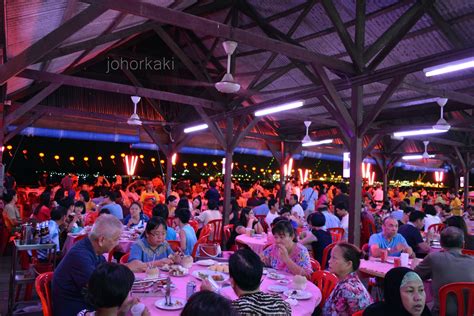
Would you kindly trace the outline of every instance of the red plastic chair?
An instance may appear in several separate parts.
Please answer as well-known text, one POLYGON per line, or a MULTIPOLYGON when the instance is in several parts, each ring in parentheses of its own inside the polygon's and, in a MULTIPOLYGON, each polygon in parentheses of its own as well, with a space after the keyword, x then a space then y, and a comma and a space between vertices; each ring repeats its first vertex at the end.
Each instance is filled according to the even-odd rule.
POLYGON ((175 217, 168 217, 168 220, 167 218, 166 223, 168 227, 174 227, 174 221, 175 217))
POLYGON ((329 252, 338 244, 336 243, 332 243, 328 245, 327 245, 323 251, 321 266, 324 271, 326 268, 329 257, 329 252))
POLYGON ((438 234, 440 234, 443 229, 445 228, 445 224, 441 223, 437 223, 439 224, 433 224, 428 227, 428 232, 433 231, 438 234))
POLYGON ((192 228, 193 226, 193 228, 195 232, 196 234, 199 228, 199 225, 197 221, 193 220, 190 220, 189 223, 192 228))
POLYGON ((456 297, 457 307, 457 316, 474 315, 474 282, 459 282, 445 285, 439 289, 439 296, 440 308, 439 315, 446 315, 446 305, 448 294, 452 294, 456 297), (467 300, 467 307, 466 302, 464 299, 464 294, 465 290, 468 294, 467 300), (467 308, 467 315, 466 313, 466 306, 467 308))
POLYGON ((211 227, 210 225, 206 225, 202 227, 201 231, 199 236, 202 236, 207 235, 210 240, 211 231, 211 227))
POLYGON ((376 228, 374 222, 368 219, 364 219, 362 222, 361 233, 361 244, 369 243, 368 242, 369 240, 371 235, 375 233, 376 233, 376 228))
POLYGON ((35 283, 35 287, 41 302, 43 313, 44 316, 53 316, 52 310, 51 297, 51 283, 53 276, 53 272, 47 272, 41 274, 36 278, 35 283))
POLYGON ((365 310, 361 310, 359 311, 358 311, 352 314, 352 316, 362 316, 364 311, 365 310))
POLYGON ((73 241, 73 245, 74 244, 83 239, 87 237, 89 235, 87 234, 82 234, 84 235, 80 235, 76 237, 73 241))
POLYGON ((171 248, 174 252, 178 251, 181 247, 180 241, 176 240, 167 240, 167 241, 171 248))
POLYGON ((234 225, 233 224, 229 224, 224 226, 224 235, 227 242, 230 239, 231 233, 234 227, 234 225))
POLYGON ((320 263, 315 259, 314 258, 310 258, 311 268, 312 266, 313 272, 316 271, 320 271, 321 269, 320 263))
POLYGON ((462 249, 462 254, 474 256, 474 250, 464 249, 462 249))
POLYGON ((221 243, 222 239, 222 219, 217 219, 209 222, 208 225, 210 225, 211 231, 211 237, 210 241, 214 242, 215 243, 221 243))
POLYGON ((321 301, 320 306, 324 306, 325 302, 338 282, 338 278, 333 274, 329 272, 325 271, 315 271, 311 276, 311 282, 312 282, 316 285, 317 285, 321 292, 322 297, 321 301))
POLYGON ((202 234, 202 231, 201 233, 201 237, 198 239, 193 248, 192 255, 193 258, 196 259, 196 253, 198 248, 200 244, 204 244, 208 242, 209 234, 202 234))
POLYGON ((345 232, 343 228, 336 227, 334 228, 330 228, 327 230, 331 235, 333 243, 336 243, 342 240, 343 237, 345 232))
POLYGON ((130 256, 130 253, 128 253, 124 254, 120 259, 119 262, 120 264, 124 264, 128 263, 128 260, 130 256))

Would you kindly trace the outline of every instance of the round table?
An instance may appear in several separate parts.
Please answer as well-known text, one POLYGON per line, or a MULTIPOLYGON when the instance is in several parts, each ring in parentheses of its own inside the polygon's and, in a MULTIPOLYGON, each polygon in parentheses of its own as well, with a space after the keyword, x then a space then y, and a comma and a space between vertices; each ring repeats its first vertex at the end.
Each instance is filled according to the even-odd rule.
MULTIPOLYGON (((393 268, 394 268, 393 257, 389 257, 387 262, 382 263, 379 258, 371 258, 368 260, 361 260, 359 268, 359 271, 364 273, 368 275, 380 278, 384 278, 387 272, 393 268)), ((432 297, 431 280, 424 280, 424 285, 426 296, 426 302, 432 301, 432 297)), ((410 258, 409 263, 411 266, 412 261, 410 258)))
POLYGON ((266 245, 270 243, 268 239, 267 235, 257 235, 251 236, 253 237, 243 234, 242 235, 238 235, 236 238, 236 242, 238 242, 246 245, 250 247, 255 253, 260 254, 262 253, 266 245))
MULTIPOLYGON (((321 301, 321 293, 318 287, 309 281, 307 282, 306 291, 312 292, 312 298, 305 300, 298 300, 298 304, 292 307, 292 315, 311 315, 315 308, 321 301)), ((186 283, 193 280, 196 284, 196 291, 200 290, 201 281, 191 275, 192 272, 198 270, 204 270, 207 268, 194 263, 192 267, 189 271, 189 275, 181 277, 175 277, 171 276, 171 281, 176 285, 176 289, 171 292, 171 296, 185 300, 186 298, 186 283)), ((132 293, 133 296, 139 298, 141 302, 147 306, 151 315, 178 315, 181 313, 182 309, 175 311, 167 311, 159 309, 154 305, 155 302, 164 298, 163 293, 149 295, 151 294, 132 293)), ((231 286, 224 286, 221 290, 222 295, 232 300, 238 299, 231 286)), ((265 276, 260 288, 264 292, 268 292, 268 287, 273 284, 277 284, 277 282, 265 276)), ((286 278, 290 282, 287 286, 291 289, 293 276, 287 273, 279 272, 280 274, 284 274, 286 278)), ((146 274, 142 273, 135 273, 136 277, 144 278, 146 274)), ((161 276, 167 276, 166 272, 161 271, 161 276)), ((286 296, 281 296, 285 299, 286 299, 286 296)))
MULTIPOLYGON (((122 233, 122 234, 119 240, 119 243, 116 249, 118 251, 125 253, 129 252, 131 247, 136 240, 137 239, 130 239, 130 235, 126 233, 122 233)), ((76 239, 84 235, 83 233, 75 234, 69 233, 65 242, 63 246, 63 251, 65 255, 74 245, 76 240, 76 239)))

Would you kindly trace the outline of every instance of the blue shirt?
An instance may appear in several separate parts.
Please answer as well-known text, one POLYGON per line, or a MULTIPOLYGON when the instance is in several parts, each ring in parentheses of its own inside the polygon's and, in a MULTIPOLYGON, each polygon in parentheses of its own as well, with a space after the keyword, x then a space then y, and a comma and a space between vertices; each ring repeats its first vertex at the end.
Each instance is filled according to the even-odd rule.
POLYGON ((403 210, 397 210, 392 212, 391 211, 390 216, 398 220, 399 221, 401 221, 403 217, 404 213, 403 210))
POLYGON ((171 227, 167 226, 167 231, 165 239, 168 240, 177 240, 177 238, 176 231, 171 227))
POLYGON ((84 289, 87 285, 90 277, 97 266, 105 261, 104 256, 96 254, 89 238, 84 238, 76 243, 72 249, 68 251, 66 255, 55 270, 52 282, 52 292, 53 314, 58 316, 67 315, 75 315, 84 309, 94 310, 94 307, 87 304, 82 293, 84 289))
POLYGON ((324 216, 326 220, 326 221, 325 225, 326 229, 332 228, 341 227, 341 223, 339 219, 333 214, 328 211, 323 211, 322 213, 324 216))
POLYGON ((128 262, 131 262, 135 260, 139 260, 143 262, 150 262, 154 260, 152 259, 158 260, 166 258, 171 254, 175 254, 170 247, 170 246, 166 241, 161 244, 154 250, 150 246, 146 239, 146 237, 142 237, 136 242, 132 246, 130 250, 130 254, 128 262))
POLYGON ((269 211, 270 211, 268 206, 267 203, 264 203, 260 205, 253 208, 254 215, 267 215, 269 211))
POLYGON ((403 225, 399 227, 398 232, 404 237, 408 244, 415 252, 415 253, 419 253, 420 251, 418 244, 423 242, 423 238, 422 238, 420 230, 416 227, 415 227, 413 223, 409 222, 408 223, 403 225))
MULTIPOLYGON (((380 249, 389 249, 387 248, 395 249, 398 244, 401 244, 405 246, 408 246, 406 239, 400 234, 398 233, 394 236, 390 242, 383 236, 383 232, 382 232, 371 235, 369 241, 369 247, 370 247, 375 244, 377 244, 380 249)), ((400 256, 401 252, 392 252, 388 255, 393 256, 400 256)))
MULTIPOLYGON (((48 222, 50 243, 54 243, 56 246, 56 252, 60 252, 60 246, 59 237, 60 233, 58 224, 53 220, 49 220, 48 222)), ((48 250, 37 250, 37 255, 39 259, 47 259, 47 255, 51 252, 48 250)))
POLYGON ((124 219, 123 218, 123 212, 122 207, 114 202, 111 203, 106 205, 101 208, 103 209, 107 209, 109 210, 111 215, 113 215, 119 219, 120 220, 124 219))
MULTIPOLYGON (((138 224, 131 225, 130 227, 144 227, 145 225, 149 220, 148 216, 147 216, 142 213, 140 213, 140 219, 138 223, 138 224)), ((125 225, 127 225, 131 218, 131 215, 129 214, 124 218, 123 223, 125 225)))
POLYGON ((186 238, 186 249, 183 249, 184 254, 187 255, 191 255, 195 244, 196 244, 197 240, 197 238, 194 229, 188 224, 187 224, 181 229, 185 232, 186 238))

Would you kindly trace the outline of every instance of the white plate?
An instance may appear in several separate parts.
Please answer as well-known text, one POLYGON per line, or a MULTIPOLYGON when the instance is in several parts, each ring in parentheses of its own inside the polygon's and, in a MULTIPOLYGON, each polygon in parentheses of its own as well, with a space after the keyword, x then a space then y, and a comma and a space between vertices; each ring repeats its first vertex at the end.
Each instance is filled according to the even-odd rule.
POLYGON ((270 272, 272 273, 268 273, 267 277, 274 280, 280 280, 285 279, 285 275, 278 273, 270 272))
POLYGON ((285 279, 281 279, 283 280, 278 280, 277 283, 284 285, 290 284, 289 283, 289 281, 285 279))
POLYGON ((286 302, 291 306, 296 306, 298 303, 299 302, 295 299, 290 299, 288 298, 284 301, 286 302))
POLYGON ((218 281, 216 280, 214 281, 219 282, 223 282, 228 280, 229 278, 229 276, 227 274, 220 272, 208 270, 196 270, 192 272, 192 274, 193 276, 200 280, 202 280, 201 274, 202 275, 206 275, 210 276, 214 275, 218 275, 222 276, 223 280, 218 281))
POLYGON ((208 260, 201 260, 196 262, 196 264, 203 266, 209 266, 213 265, 217 263, 217 261, 210 259, 206 259, 208 260))
POLYGON ((300 290, 295 290, 291 289, 284 292, 284 295, 288 297, 291 295, 292 298, 299 300, 304 300, 309 299, 313 296, 311 292, 300 290), (295 294, 292 293, 297 293, 295 294))
POLYGON ((279 293, 283 293, 288 290, 288 287, 280 285, 271 285, 267 287, 270 292, 279 293))
POLYGON ((184 308, 185 304, 186 304, 186 300, 181 298, 171 298, 172 306, 166 306, 165 303, 166 302, 165 299, 158 300, 155 302, 155 306, 160 309, 167 310, 178 310, 184 308), (177 304, 178 301, 181 304, 177 304))

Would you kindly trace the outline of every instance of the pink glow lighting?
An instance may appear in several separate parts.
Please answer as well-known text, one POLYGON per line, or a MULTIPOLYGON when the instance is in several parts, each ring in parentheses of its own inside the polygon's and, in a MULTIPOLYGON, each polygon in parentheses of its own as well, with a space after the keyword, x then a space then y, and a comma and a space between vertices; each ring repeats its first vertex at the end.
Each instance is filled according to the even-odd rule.
POLYGON ((126 167, 127 175, 132 176, 134 175, 136 168, 136 167, 138 160, 138 156, 134 155, 132 156, 126 155, 125 158, 125 163, 126 167))

